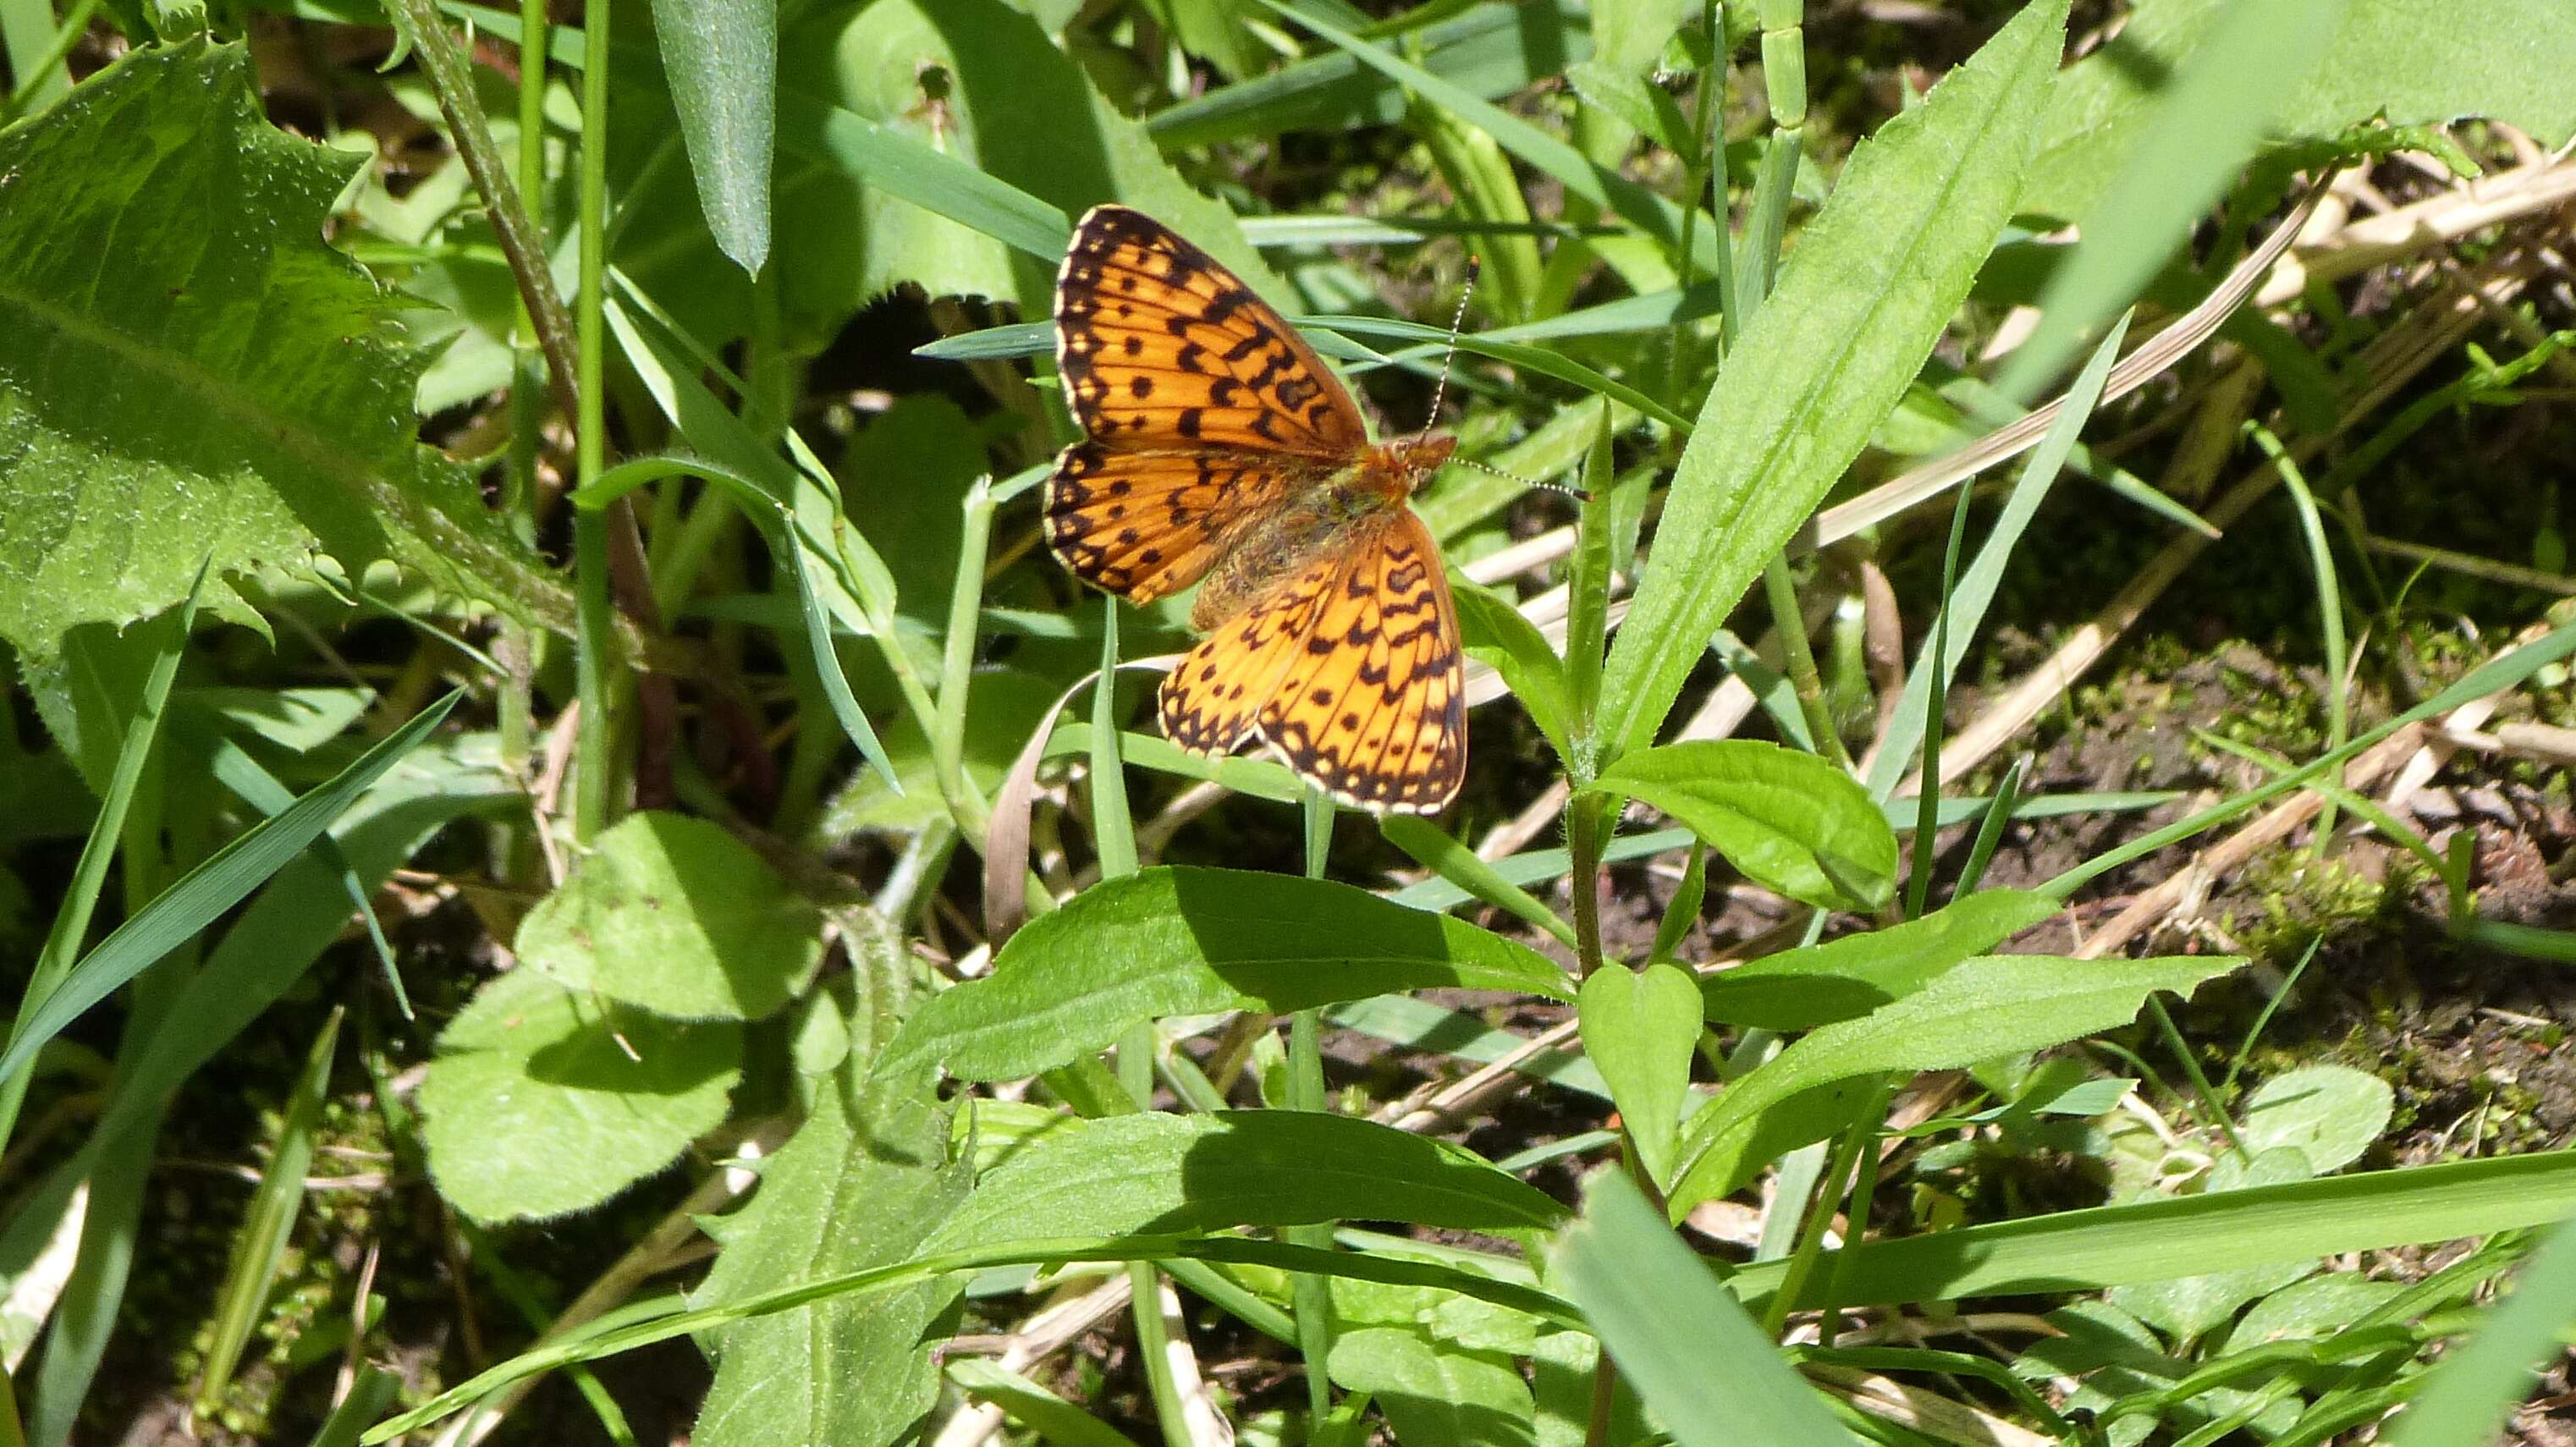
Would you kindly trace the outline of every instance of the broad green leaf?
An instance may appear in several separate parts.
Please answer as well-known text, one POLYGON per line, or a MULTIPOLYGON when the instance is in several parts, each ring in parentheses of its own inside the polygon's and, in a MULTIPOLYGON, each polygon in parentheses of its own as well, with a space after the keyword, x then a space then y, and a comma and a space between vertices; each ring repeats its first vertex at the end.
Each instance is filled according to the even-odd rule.
POLYGON ((78 622, 127 623, 177 604, 208 562, 207 605, 241 622, 256 618, 223 581, 241 573, 303 569, 326 557, 349 577, 386 558, 417 569, 438 585, 568 629, 571 595, 485 508, 471 471, 418 444, 409 402, 426 358, 399 330, 404 305, 322 241, 330 205, 359 159, 282 135, 263 119, 244 48, 196 42, 132 50, 41 117, 0 134, 0 365, 0 638, 40 659, 78 622))
POLYGON ((778 0, 652 0, 655 31, 705 218, 718 247, 747 273, 758 274, 770 244, 770 192, 777 58, 778 0))
POLYGON ((1703 978, 1699 985, 1708 1021, 1778 1030, 1802 1030, 1863 1015, 1916 990, 1955 965, 2058 913, 2062 906, 2051 898, 2025 891, 1997 889, 1976 893, 1916 919, 1769 956, 1703 978))
MULTIPOLYGON (((1174 103, 1147 119, 1149 133, 1162 147, 1179 154, 1250 136, 1267 138, 1298 130, 1344 131, 1353 127, 1392 125, 1406 116, 1405 87, 1341 51, 1325 51, 1259 76, 1174 103)), ((1552 76, 1590 52, 1589 31, 1557 0, 1521 0, 1517 3, 1480 3, 1414 31, 1406 38, 1424 69, 1484 99, 1499 99, 1552 76)))
MULTIPOLYGON (((2230 1269, 2358 1251, 2446 1241, 2551 1223, 2576 1215, 2576 1150, 2327 1177, 2293 1184, 2069 1212, 1860 1244, 1847 1264, 1829 1252, 1792 1307, 1809 1310, 1823 1303, 1822 1282, 1833 1281, 1835 1300, 1844 1307, 1979 1296, 2092 1291, 2126 1282, 2169 1279, 2181 1271, 2230 1269)), ((1749 1303, 1779 1290, 1783 1262, 1745 1267, 1730 1284, 1749 1303)))
POLYGON ((2324 61, 2287 104, 2277 124, 2292 136, 2325 138, 2377 116, 2396 126, 2439 125, 2475 116, 2504 121, 2527 132, 2544 147, 2560 148, 2576 133, 2576 98, 2567 87, 2564 57, 2576 53, 2576 4, 2568 0, 2451 0, 2432 8, 2410 0, 2351 0, 2324 61))
POLYGON ((533 970, 518 969, 487 982, 441 1034, 418 1095, 431 1170, 442 1196, 474 1219, 487 1222, 554 1217, 598 1204, 671 1163, 695 1139, 722 1121, 740 1066, 740 1027, 733 1022, 681 1023, 564 989, 533 970))
POLYGON ((1674 108, 1670 97, 1663 94, 1650 77, 1686 18, 1696 19, 1701 8, 1685 0, 1599 0, 1593 7, 1594 56, 1569 68, 1568 79, 1583 97, 1610 111, 1635 128, 1654 136, 1671 128, 1657 123, 1674 108))
POLYGON ((538 903, 519 928, 515 947, 522 964, 563 986, 678 1019, 760 1019, 779 1009, 810 978, 823 956, 821 911, 793 890, 759 855, 714 822, 669 813, 641 811, 601 834, 564 884, 538 903))
POLYGON ((1140 125, 1101 97, 1084 71, 1033 20, 998 0, 882 0, 857 11, 820 7, 796 27, 784 52, 781 148, 797 147, 844 217, 851 203, 842 185, 859 182, 860 226, 814 214, 808 235, 845 235, 844 250, 817 256, 800 287, 827 292, 808 305, 817 311, 833 300, 845 308, 908 281, 932 293, 1016 298, 1029 316, 1045 313, 1070 220, 1099 201, 1119 200, 1145 209, 1202 245, 1276 305, 1296 299, 1246 242, 1227 207, 1196 192, 1163 158, 1140 125), (969 174, 977 187, 998 193, 968 212, 953 199, 968 188, 945 181, 897 188, 878 160, 848 150, 847 139, 888 134, 969 174), (1064 219, 1049 228, 1031 217, 1031 204, 1064 219), (1001 242, 1045 262, 1042 267, 1009 256, 1001 242))
POLYGON ((1750 1442, 1772 1447, 1849 1447, 1855 1440, 1782 1358, 1772 1341, 1623 1175, 1605 1172, 1589 1189, 1582 1217, 1566 1230, 1553 1251, 1556 1272, 1645 1406, 1681 1447, 1733 1447, 1750 1442))
POLYGON ((15 1021, 0 1061, 0 1080, 24 1068, 38 1050, 87 1010, 173 950, 278 873, 443 721, 459 695, 450 694, 388 736, 328 781, 233 840, 168 887, 85 954, 57 989, 15 1021))
MULTIPOLYGON (((2178 1346, 2196 1339, 2226 1323, 2244 1305, 2315 1273, 2319 1262, 2312 1257, 2115 1287, 2106 1298, 2112 1305, 2159 1329, 2178 1346)), ((2248 1160, 2232 1153, 2211 1169, 2203 1194, 2212 1195, 2261 1186, 2286 1184, 2315 1178, 2317 1171, 2299 1150, 2278 1146, 2248 1160)))
POLYGON ((1467 655, 1495 669, 1558 754, 1567 758, 1571 713, 1562 660, 1538 629, 1502 596, 1462 578, 1452 578, 1452 595, 1458 611, 1462 646, 1467 655))
POLYGON ((1654 964, 1636 972, 1614 963, 1597 968, 1578 993, 1580 1032, 1586 1052, 1606 1080, 1627 1132, 1649 1177, 1658 1181, 1668 1179, 1696 1045, 1702 1029, 1700 992, 1689 972, 1671 964, 1654 964))
POLYGON ((1564 1209, 1538 1190, 1490 1166, 1463 1148, 1355 1118, 1308 1111, 1270 1110, 1182 1115, 1148 1112, 1103 1118, 1045 1133, 1024 1145, 978 1183, 974 1193, 924 1245, 926 1253, 1027 1241, 1151 1234, 1200 1234, 1247 1226, 1291 1226, 1339 1220, 1380 1220, 1485 1233, 1554 1226, 1564 1209))
POLYGON ((1751 1130, 1767 1107, 1814 1087, 1864 1074, 1957 1068, 2053 1046, 2130 1022, 2154 991, 2187 994, 2201 983, 2245 963, 2235 956, 2086 961, 2042 956, 1999 956, 1964 961, 1921 989, 1865 1016, 1820 1027, 1730 1087, 1693 1122, 1683 1153, 1686 1175, 1672 1195, 1677 1214, 1708 1197, 1697 1161, 1729 1136, 1751 1130))
POLYGON ((899 1031, 883 1069, 900 1070, 938 1062, 961 1080, 1002 1080, 1033 1074, 1103 1048, 1139 1020, 1246 1008, 1276 1014, 1385 993, 1436 987, 1487 989, 1570 998, 1563 971, 1535 951, 1469 924, 1398 905, 1347 885, 1264 873, 1175 866, 1157 868, 1096 886, 1017 932, 998 954, 991 975, 958 985, 926 1003, 899 1031))
POLYGON ((2406 1286, 2399 1281, 2371 1279, 2340 1271, 2306 1278, 2269 1295, 2251 1307, 2226 1337, 2226 1349, 2233 1352, 2275 1340, 2329 1337, 2345 1329, 2367 1313, 2381 1307, 2405 1292, 2406 1286))
POLYGON ((2576 1313, 2576 1217, 2550 1232, 2504 1303, 2488 1312, 2475 1338, 2442 1359, 2420 1395, 2384 1434, 2391 1447, 2459 1447, 2498 1440, 2513 1405, 2531 1392, 2537 1372, 2564 1355, 2565 1333, 2576 1313))
POLYGON ((1374 1326, 1338 1333, 1332 1341, 1328 1369, 1333 1381, 1347 1391, 1372 1393, 1374 1407, 1384 1416, 1399 1447, 1536 1447, 1535 1403, 1515 1361, 1502 1352, 1469 1350, 1409 1328, 1374 1326))
MULTIPOLYGON (((708 1225, 722 1248, 703 1285, 688 1298, 694 1308, 720 1307, 768 1291, 903 1260, 964 1200, 971 1176, 965 1163, 946 1160, 946 1126, 920 1088, 883 1084, 848 1102, 846 1084, 834 1080, 816 1092, 814 1107, 793 1138, 762 1166, 757 1190, 748 1206, 708 1225)), ((728 1326, 715 1338, 716 1373, 691 1438, 706 1447, 895 1442, 937 1399, 937 1372, 923 1335, 954 1294, 954 1286, 926 1281, 880 1293, 841 1296, 728 1326)))
MULTIPOLYGON (((2576 134, 2576 98, 2569 95, 2559 58, 2576 51, 2576 4, 2568 0, 2450 0, 2432 8, 2410 0, 2350 0, 2319 65, 2279 102, 2274 135, 2287 140, 2324 140, 2384 114, 2391 126, 2432 125, 2479 115, 2512 123, 2552 147, 2576 134)), ((2022 202, 2026 211, 2072 221, 2086 213, 2154 122, 2158 97, 2236 7, 2219 0, 2140 0, 2118 35, 2063 73, 2022 202)))
POLYGON ((2054 273, 2035 303, 2042 319, 2007 363, 1994 385, 2007 396, 2028 399, 2053 380, 2095 327, 2127 308, 2188 239, 2192 229, 2233 182, 2261 143, 2266 122, 2286 92, 2313 71, 2344 9, 2346 0, 2268 0, 2265 4, 2232 6, 2214 20, 2207 42, 2162 80, 2132 149, 2123 156, 2097 158, 2118 171, 2081 217, 2082 242, 2054 273))
POLYGON ((1602 698, 1601 736, 1619 753, 1650 744, 1713 634, 1770 557, 1780 550, 1903 394, 1967 294, 1971 282, 2010 214, 2063 45, 2064 0, 2042 0, 2023 9, 1970 59, 1854 151, 1834 191, 1800 235, 1769 301, 1750 319, 1722 367, 1675 474, 1636 597, 1609 657, 1602 698))
POLYGON ((2255 1090, 2242 1109, 2241 1132, 2247 1150, 2258 1154, 2279 1147, 2296 1147, 2319 1174, 2339 1170, 2355 1161, 2388 1129, 2394 1110, 2393 1088, 2383 1079, 2348 1066, 2327 1064, 2297 1068, 2271 1079, 2255 1090))
POLYGON ((1753 881, 1821 908, 1872 909, 1891 897, 1898 856, 1896 841, 1883 812, 1850 776, 1814 755, 1752 740, 1701 740, 1631 752, 1602 773, 1587 790, 1645 801, 1685 826, 1753 881))

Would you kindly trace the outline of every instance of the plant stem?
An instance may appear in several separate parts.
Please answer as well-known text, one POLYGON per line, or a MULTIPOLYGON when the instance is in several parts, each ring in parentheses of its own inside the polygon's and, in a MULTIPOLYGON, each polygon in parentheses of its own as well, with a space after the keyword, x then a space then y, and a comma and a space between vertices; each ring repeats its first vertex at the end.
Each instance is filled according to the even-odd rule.
MULTIPOLYGON (((605 470, 604 305, 608 84, 612 4, 599 0, 585 7, 586 62, 583 78, 577 355, 571 375, 577 377, 577 486, 589 488, 605 470)), ((574 826, 576 839, 588 844, 608 823, 611 765, 607 670, 616 644, 609 607, 609 520, 603 511, 577 508, 573 519, 580 626, 577 648, 577 678, 582 712, 578 725, 574 826)), ((541 340, 558 335, 559 314, 548 313, 551 284, 522 274, 523 296, 529 297, 541 340)), ((443 28, 423 26, 423 53, 430 52, 429 33, 445 44, 443 28)), ((547 348, 560 387, 564 364, 550 341, 547 348)), ((401 0, 416 15, 431 9, 431 0, 401 0)), ((496 216, 515 206, 495 206, 496 216)))
MULTIPOLYGON (((1332 1397, 1328 1366, 1331 1344, 1331 1303, 1329 1281, 1310 1273, 1293 1278, 1292 1293, 1299 1348, 1305 1363, 1312 1433, 1331 1413, 1332 1397)), ((1320 1047, 1320 1009, 1306 1009, 1290 1015, 1287 1051, 1287 1109, 1321 1113, 1328 1108, 1320 1047)), ((1330 799, 1309 785, 1305 797, 1305 875, 1311 879, 1323 878, 1334 815, 1330 799)), ((1282 1236, 1292 1244, 1320 1250, 1333 1249, 1333 1228, 1328 1222, 1284 1229, 1282 1236)))
MULTIPOLYGON (((489 216, 545 354, 557 406, 567 416, 582 414, 581 401, 571 389, 589 349, 553 284, 543 240, 494 144, 466 64, 433 0, 392 0, 395 16, 421 58, 452 139, 489 216)), ((593 153, 602 159, 598 173, 603 189, 607 18, 605 0, 586 9, 588 61, 584 74, 583 193, 583 305, 596 309, 596 280, 591 271, 594 231, 604 225, 605 210, 592 191, 593 153)), ((523 66, 530 55, 542 62, 542 50, 523 52, 523 66)), ((523 95, 520 112, 524 118, 530 106, 523 95)), ((541 86, 537 107, 542 119, 541 86)))
POLYGON ((1810 734, 1814 751, 1849 772, 1852 763, 1828 708, 1795 587, 1784 554, 1775 554, 1766 562, 1764 580, 1767 598, 1774 615, 1774 629, 1782 644, 1784 665, 1810 734))

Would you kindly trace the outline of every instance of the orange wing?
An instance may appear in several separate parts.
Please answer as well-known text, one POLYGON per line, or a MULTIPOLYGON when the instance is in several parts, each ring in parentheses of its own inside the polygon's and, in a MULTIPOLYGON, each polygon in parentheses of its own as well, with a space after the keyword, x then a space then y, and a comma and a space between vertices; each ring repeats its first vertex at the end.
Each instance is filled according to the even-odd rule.
POLYGON ((1297 773, 1321 785, 1339 802, 1373 810, 1431 814, 1448 806, 1464 779, 1465 703, 1458 623, 1437 547, 1418 516, 1401 506, 1366 524, 1351 540, 1339 587, 1321 601, 1303 647, 1262 710, 1259 729, 1297 773))
POLYGON ((1365 421, 1347 389, 1287 322, 1207 253, 1146 215, 1123 206, 1099 206, 1080 219, 1059 276, 1056 306, 1059 372, 1076 418, 1094 441, 1116 451, 1161 451, 1205 448, 1292 452, 1346 461, 1367 444, 1365 421))
POLYGON ((1142 605, 1196 582, 1209 569, 1239 525, 1285 501, 1313 460, 1243 451, 1118 452, 1099 440, 1087 440, 1065 450, 1045 492, 1044 531, 1051 550, 1076 577, 1142 605))
POLYGON ((1257 734, 1261 713, 1306 645, 1325 601, 1339 586, 1345 560, 1336 554, 1315 557, 1239 615, 1212 631, 1164 678, 1158 697, 1164 736, 1184 750, 1201 754, 1227 754, 1257 734))
POLYGON ((1356 525, 1345 546, 1312 562, 1243 615, 1202 642, 1165 681, 1161 696, 1164 732, 1183 747, 1200 753, 1228 751, 1256 733, 1273 745, 1292 769, 1345 804, 1373 810, 1428 814, 1446 807, 1462 785, 1465 757, 1465 701, 1457 622, 1436 546, 1417 516, 1401 507, 1356 525))

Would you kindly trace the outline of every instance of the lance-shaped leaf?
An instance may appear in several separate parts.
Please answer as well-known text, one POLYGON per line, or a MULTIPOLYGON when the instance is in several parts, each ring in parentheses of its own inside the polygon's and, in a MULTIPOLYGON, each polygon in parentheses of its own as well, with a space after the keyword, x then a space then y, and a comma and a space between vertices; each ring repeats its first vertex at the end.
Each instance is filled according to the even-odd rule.
POLYGON ((1884 813, 1851 777, 1817 756, 1749 739, 1684 742, 1635 752, 1619 760, 1587 788, 1647 802, 1690 829, 1750 879, 1792 897, 1827 908, 1872 909, 1892 894, 1898 850, 1884 813))
POLYGON ((770 239, 770 186, 774 128, 778 9, 776 0, 654 0, 652 8, 662 58, 708 227, 721 250, 747 272, 757 274, 767 255, 770 239))
POLYGON ((938 1062, 962 1080, 997 1080, 1030 1075, 1104 1047, 1139 1020, 1249 1008, 1275 1014, 1420 988, 1459 987, 1570 997, 1563 970, 1533 950, 1470 924, 1398 905, 1350 886, 1283 875, 1192 867, 1160 867, 1097 886, 1016 933, 995 960, 992 975, 954 987, 923 1006, 899 1032, 881 1069, 900 1070, 938 1062))
POLYGON ((2040 0, 2009 21, 1978 53, 1853 153, 1834 192, 1800 236, 1771 298, 1747 323, 1705 404, 1677 469, 1636 598, 1608 661, 1601 702, 1601 737, 1621 751, 1650 742, 1717 627, 1898 401, 1950 321, 2012 209, 2062 51, 2065 0, 2040 0))

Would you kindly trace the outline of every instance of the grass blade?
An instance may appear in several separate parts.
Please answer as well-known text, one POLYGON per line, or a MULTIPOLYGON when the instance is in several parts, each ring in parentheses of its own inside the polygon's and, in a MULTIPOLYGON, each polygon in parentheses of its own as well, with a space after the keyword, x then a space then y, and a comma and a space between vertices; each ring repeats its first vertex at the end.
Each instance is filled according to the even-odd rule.
POLYGON ((55 993, 18 1019, 0 1061, 0 1079, 22 1069, 38 1049, 88 1009, 202 929, 283 867, 344 813, 356 796, 427 738, 441 724, 462 695, 453 692, 426 709, 322 785, 237 838, 171 885, 90 951, 55 993))

